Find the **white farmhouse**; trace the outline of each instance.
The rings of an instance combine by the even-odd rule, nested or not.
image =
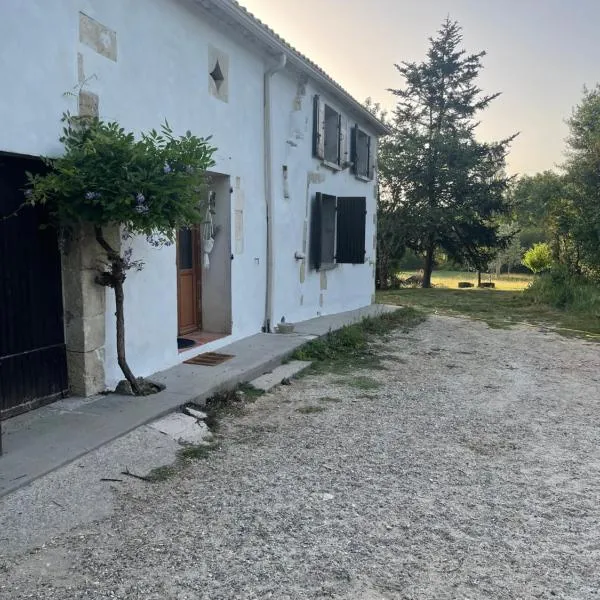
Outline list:
[[[134,257],[144,262],[144,270],[127,275],[125,310],[128,361],[136,374],[144,377],[198,354],[198,343],[206,352],[261,331],[272,332],[280,321],[293,322],[365,306],[373,301],[375,269],[376,200],[376,146],[386,128],[323,71],[233,0],[9,0],[0,4],[0,76],[4,87],[0,96],[0,216],[17,205],[23,172],[36,163],[30,158],[58,154],[62,112],[95,114],[138,132],[158,127],[166,118],[177,135],[189,129],[198,136],[210,135],[217,150],[210,186],[211,219],[196,229],[179,232],[177,245],[155,248],[142,237],[132,240]],[[36,229],[27,226],[33,217],[28,213],[12,222],[0,221],[0,283],[5,291],[0,297],[0,358],[5,414],[27,401],[36,403],[64,390],[67,365],[70,390],[86,396],[114,386],[121,377],[116,358],[113,294],[92,282],[97,251],[93,238],[82,232],[53,263],[53,241],[35,242]],[[27,369],[48,372],[48,386],[28,389]],[[17,293],[7,291],[24,269],[39,281],[21,285]],[[10,332],[17,308],[18,303],[27,342]],[[40,266],[40,254],[32,251],[14,264],[6,259],[23,254],[25,246],[37,248],[54,267]],[[206,253],[212,227],[214,247]]]

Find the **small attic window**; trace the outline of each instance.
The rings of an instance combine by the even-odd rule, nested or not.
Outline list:
[[[229,68],[230,60],[228,54],[212,46],[208,46],[208,63],[207,74],[209,93],[216,98],[224,102],[228,102],[229,96],[229,83],[230,77]]]
[[[225,80],[221,67],[218,60],[217,60],[216,64],[214,68],[211,72],[210,75],[213,80],[218,91],[220,90],[221,86]]]

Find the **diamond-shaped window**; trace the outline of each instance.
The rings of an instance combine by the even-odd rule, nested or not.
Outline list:
[[[218,92],[221,86],[225,79],[218,60],[217,60],[216,64],[210,75],[214,82]]]

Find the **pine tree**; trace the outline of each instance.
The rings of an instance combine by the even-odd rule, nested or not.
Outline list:
[[[392,120],[394,134],[382,143],[380,166],[383,195],[399,207],[398,215],[407,230],[406,245],[425,256],[423,287],[430,287],[436,249],[441,249],[451,258],[479,269],[484,268],[498,250],[509,242],[499,231],[498,216],[506,212],[505,192],[510,181],[504,170],[506,157],[512,136],[498,142],[484,143],[476,140],[477,116],[500,94],[484,95],[476,84],[485,52],[468,55],[462,48],[462,31],[459,24],[448,19],[442,25],[436,38],[431,38],[426,60],[419,64],[405,62],[396,66],[405,81],[405,88],[389,90],[399,99]]]

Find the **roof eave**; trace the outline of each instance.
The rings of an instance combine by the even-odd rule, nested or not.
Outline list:
[[[210,3],[217,5],[229,15],[238,24],[254,35],[276,54],[286,53],[288,61],[288,65],[292,65],[298,70],[304,73],[318,85],[345,103],[379,136],[388,135],[392,133],[390,128],[384,124],[372,114],[338,84],[317,67],[313,63],[245,9],[235,0],[199,0],[205,6]]]

